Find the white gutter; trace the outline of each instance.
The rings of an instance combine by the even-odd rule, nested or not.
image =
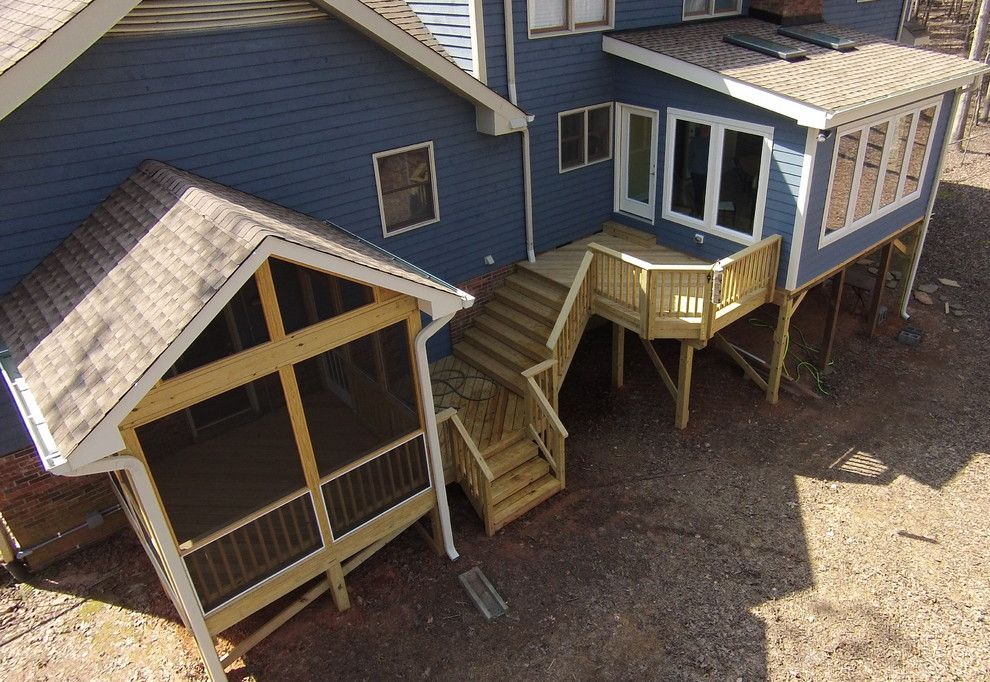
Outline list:
[[[525,226],[527,261],[536,262],[534,239],[534,227],[532,201],[532,183],[530,138],[528,126],[522,130],[523,178]],[[504,35],[506,62],[506,72],[509,101],[518,108],[514,48],[514,31],[512,5],[512,0],[503,0],[504,16]],[[531,116],[528,121],[533,121]]]
[[[459,556],[454,546],[441,455],[435,409],[430,381],[429,365],[426,348],[427,341],[454,317],[453,313],[433,320],[418,332],[415,339],[415,356],[420,380],[418,384],[424,417],[428,451],[432,473],[432,478],[436,496],[444,547],[450,560],[456,560]]]
[[[150,477],[142,462],[132,455],[116,455],[90,463],[74,470],[65,465],[54,468],[53,473],[69,476],[79,476],[125,470],[129,474],[136,495],[156,537],[160,539],[159,546],[163,560],[172,573],[176,595],[185,613],[180,613],[194,635],[211,682],[227,682],[227,677],[208,628],[193,585],[185,564],[171,540],[169,528],[152,486]]]
[[[908,277],[902,294],[900,312],[902,318],[906,320],[911,318],[907,309],[919,265],[922,252],[941,181],[941,177],[950,141],[950,132],[948,128],[943,138],[943,144],[936,170],[936,174],[929,201]],[[948,125],[950,129],[957,113],[962,97],[962,89],[957,89],[948,121]]]

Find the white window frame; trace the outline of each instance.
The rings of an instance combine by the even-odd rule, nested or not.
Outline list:
[[[706,0],[708,10],[703,14],[694,14],[688,15],[686,12],[686,3],[682,0],[682,21],[691,21],[740,15],[742,12],[742,0],[736,0],[736,9],[731,11],[714,12],[715,0]]]
[[[440,221],[439,202],[435,158],[433,140],[397,148],[376,152],[372,156],[380,214],[383,237],[388,238],[414,230]],[[397,229],[390,230],[387,225],[382,187],[378,161],[381,158],[416,150],[427,147],[429,158],[433,201],[434,217],[424,221]]]
[[[575,13],[572,0],[563,0],[566,2],[567,26],[563,28],[552,28],[542,29],[533,27],[530,18],[534,16],[534,4],[537,0],[527,0],[527,17],[528,39],[535,39],[609,30],[614,28],[615,0],[603,0],[607,3],[606,12],[606,22],[601,24],[580,25],[575,23]]]
[[[562,174],[611,160],[614,154],[614,132],[615,128],[614,117],[614,102],[606,102],[559,112],[558,117],[558,172]],[[562,154],[563,150],[562,139],[562,121],[564,117],[573,115],[583,113],[584,125],[583,145],[584,149],[584,163],[564,168]],[[593,161],[588,161],[588,140],[589,136],[588,115],[589,111],[608,108],[609,118],[609,128],[607,132],[607,137],[609,145],[609,155]]]
[[[828,185],[822,213],[819,249],[839,240],[863,227],[919,198],[924,187],[942,104],[942,97],[935,97],[839,127],[835,131]],[[834,230],[827,230],[828,214],[837,167],[839,144],[842,137],[860,131],[860,140],[844,225]],[[854,219],[869,132],[872,127],[885,122],[889,124],[882,153],[871,211],[858,220]],[[880,206],[883,183],[889,161],[894,138],[891,132],[896,121],[906,115],[911,115],[907,144],[897,188],[897,198],[885,207]],[[921,110],[935,106],[933,121],[920,171],[917,189],[909,194],[903,194]]]
[[[663,219],[742,244],[752,244],[760,241],[762,235],[771,159],[773,154],[773,127],[668,107],[666,120],[663,193],[661,210]],[[718,196],[720,187],[722,155],[725,129],[761,136],[764,141],[758,181],[752,236],[718,225]],[[676,124],[680,120],[711,126],[707,183],[704,216],[702,220],[672,210],[671,205],[673,189]]]

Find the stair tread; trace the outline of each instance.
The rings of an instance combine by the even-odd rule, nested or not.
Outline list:
[[[481,329],[474,327],[464,333],[464,340],[469,341],[482,350],[493,356],[507,366],[519,372],[527,369],[538,363],[530,357],[520,352],[515,348],[490,335]]]
[[[561,489],[561,483],[550,474],[547,474],[493,506],[492,518],[496,527],[502,527],[538,505]]]
[[[534,360],[538,362],[545,358],[548,352],[545,344],[541,344],[532,336],[515,328],[506,322],[486,312],[475,318],[474,323],[475,327],[479,328]]]
[[[552,329],[552,324],[545,324],[536,319],[520,317],[518,311],[496,300],[492,300],[485,305],[485,313],[542,343],[546,342]]]
[[[527,439],[521,439],[497,451],[485,453],[485,459],[496,478],[500,477],[536,455],[536,444]]]
[[[553,284],[545,279],[536,277],[531,271],[521,270],[505,280],[507,285],[521,291],[541,303],[559,311],[566,297],[567,291],[558,285]]]
[[[542,322],[552,328],[560,311],[555,311],[550,307],[529,297],[524,293],[510,287],[501,287],[495,293],[495,298],[510,307],[535,316]]]
[[[531,458],[492,482],[491,491],[492,501],[495,505],[535,481],[541,478],[549,472],[549,464],[544,458],[535,455]]]
[[[486,352],[468,340],[464,340],[455,344],[453,350],[455,356],[487,374],[510,390],[520,395],[525,391],[525,380],[521,375],[518,370],[506,365],[499,359]]]

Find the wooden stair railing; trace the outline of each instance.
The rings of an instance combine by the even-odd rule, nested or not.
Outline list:
[[[523,372],[528,388],[525,398],[527,428],[542,455],[548,461],[562,488],[565,482],[564,442],[568,434],[556,411],[559,386],[556,385],[557,375],[555,368],[557,363],[556,359],[549,359],[528,369]]]
[[[714,286],[712,301],[714,327],[710,330],[707,338],[759,305],[772,301],[775,289],[780,256],[781,239],[780,235],[773,235],[726,258],[719,260],[712,266]]]
[[[459,417],[455,408],[447,408],[438,413],[436,417],[442,452],[450,458],[458,482],[464,490],[470,501],[487,526],[490,522],[492,506],[491,499],[491,485],[495,477],[489,465],[485,460],[475,442]]]

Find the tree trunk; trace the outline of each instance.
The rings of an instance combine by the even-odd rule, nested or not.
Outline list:
[[[988,29],[990,29],[990,0],[981,0],[979,13],[975,24],[973,38],[969,53],[969,59],[976,61],[982,61],[984,45],[986,44]],[[957,150],[962,150],[962,140],[964,136],[974,88],[981,87],[977,84],[963,92],[960,104],[953,122],[951,140],[955,141]]]

